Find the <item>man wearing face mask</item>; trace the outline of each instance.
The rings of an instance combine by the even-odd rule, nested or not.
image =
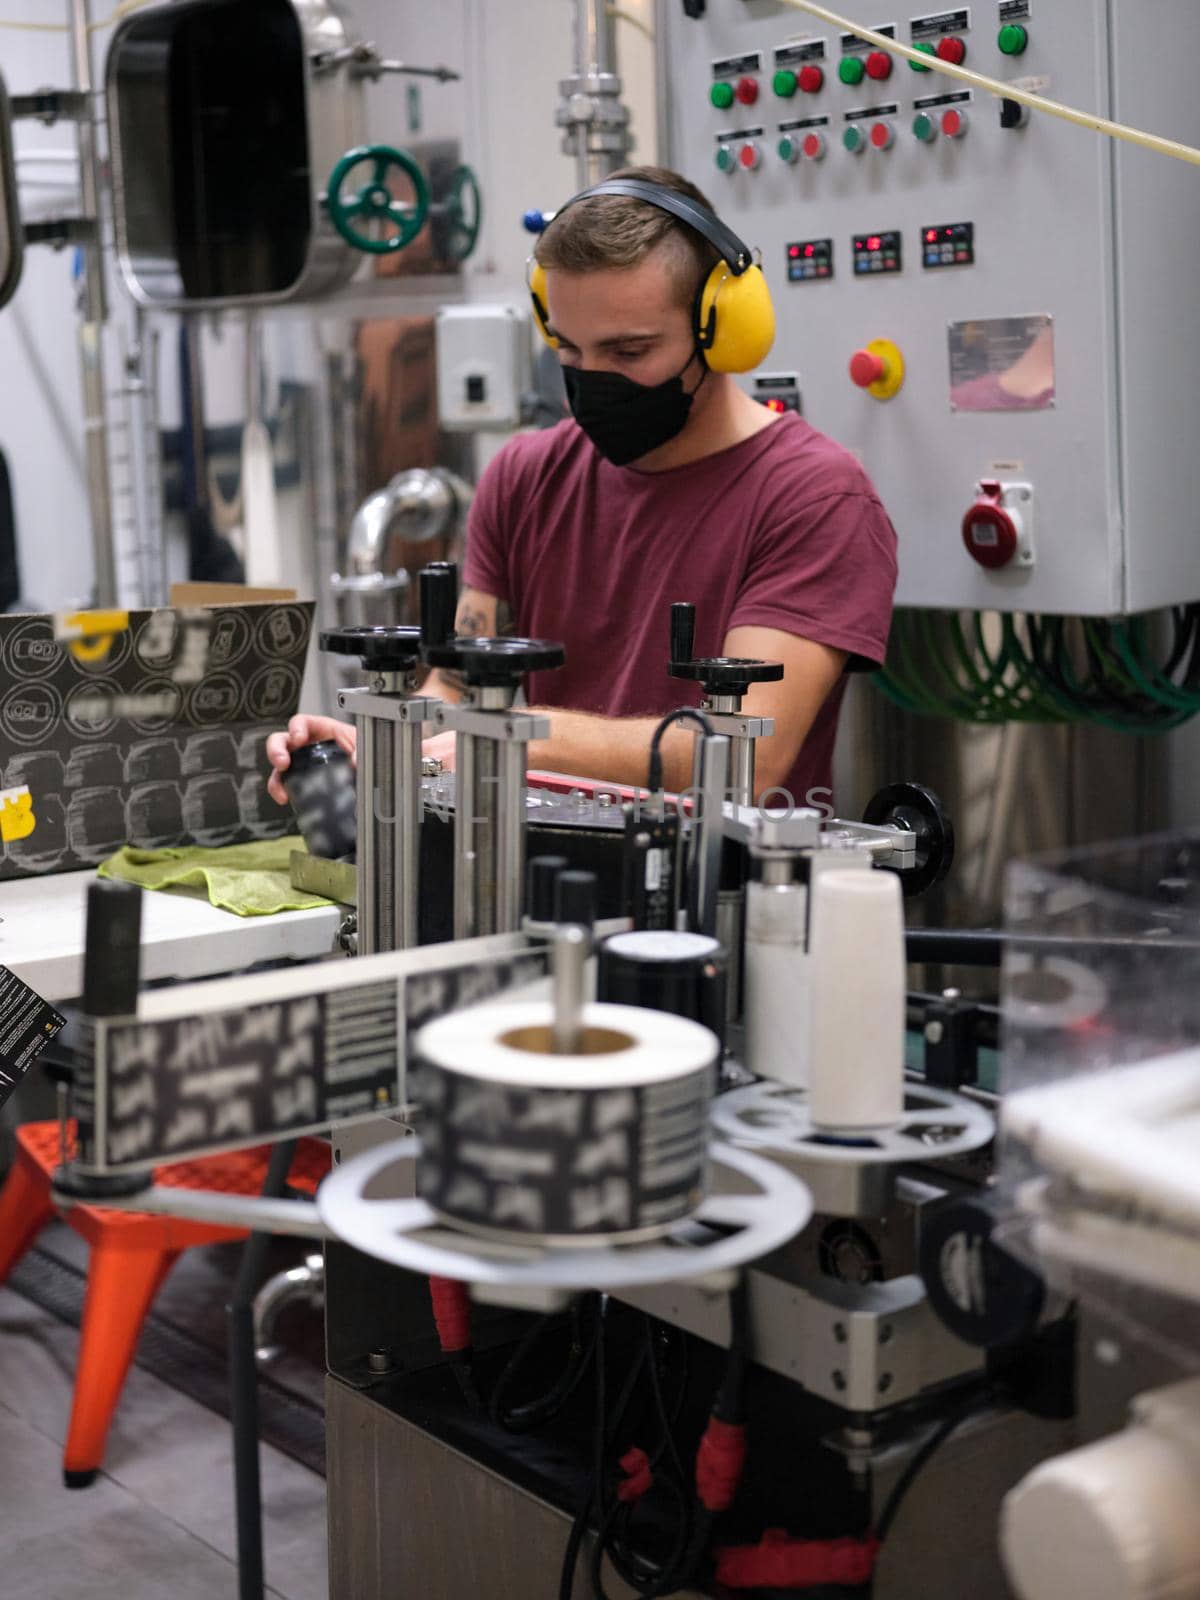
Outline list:
[[[696,653],[781,660],[783,680],[753,685],[742,703],[746,715],[774,718],[775,732],[756,746],[756,788],[786,790],[795,803],[829,807],[832,752],[846,671],[883,662],[897,568],[894,529],[858,461],[793,413],[775,414],[749,397],[730,374],[760,363],[772,341],[773,321],[765,280],[692,183],[665,169],[634,167],[567,203],[540,237],[531,269],[532,304],[543,334],[559,353],[572,416],[551,429],[517,437],[502,449],[484,473],[471,509],[457,627],[460,634],[514,633],[563,641],[566,667],[527,678],[527,702],[550,715],[551,736],[530,746],[529,766],[629,784],[644,782],[651,734],[664,712],[698,697],[698,689],[667,674],[667,622],[672,601],[691,600],[697,609]],[[277,800],[290,749],[324,736],[351,745],[354,730],[324,718],[300,717],[268,743]],[[678,789],[690,782],[692,732],[674,728],[663,742],[666,783]],[[460,689],[448,674],[435,671],[423,692],[457,700]],[[452,757],[452,735],[427,741],[426,752]]]

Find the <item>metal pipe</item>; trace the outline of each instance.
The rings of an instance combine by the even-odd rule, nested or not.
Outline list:
[[[272,1341],[276,1322],[283,1307],[296,1300],[303,1299],[313,1306],[322,1304],[324,1285],[324,1259],[322,1253],[314,1252],[307,1255],[303,1263],[274,1275],[258,1290],[253,1302],[254,1336],[256,1359],[262,1363],[279,1353]]]
[[[101,608],[115,606],[118,597],[107,448],[102,333],[106,317],[95,130],[91,102],[92,80],[88,0],[69,0],[68,14],[72,37],[75,87],[89,97],[88,109],[76,124],[83,212],[92,225],[93,235],[84,246],[83,322],[78,330],[90,523],[93,543],[95,603]]]
[[[731,768],[730,779],[735,803],[748,806],[754,804],[755,792],[755,749],[756,741],[752,738],[737,736],[730,739],[730,752]]]
[[[587,930],[577,925],[558,927],[555,933],[552,955],[554,1020],[553,1027],[555,1051],[560,1054],[576,1054],[580,1047],[586,965],[589,952],[590,940]]]

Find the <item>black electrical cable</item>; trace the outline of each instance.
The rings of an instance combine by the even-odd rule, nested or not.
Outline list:
[[[583,1334],[583,1309],[579,1300],[575,1300],[567,1313],[572,1331],[566,1366],[549,1389],[536,1398],[510,1407],[505,1404],[509,1392],[530,1353],[542,1338],[561,1325],[562,1318],[553,1316],[541,1319],[524,1334],[494,1385],[488,1407],[491,1421],[497,1426],[514,1433],[529,1432],[553,1418],[574,1392],[585,1376],[594,1354],[597,1330],[594,1324],[589,1338]]]
[[[695,721],[706,736],[711,736],[713,731],[711,723],[699,710],[691,707],[681,707],[669,713],[660,721],[652,735],[649,758],[647,787],[651,794],[659,793],[663,786],[662,761],[660,746],[663,736],[673,724],[683,721]]]
[[[957,1429],[970,1418],[980,1413],[992,1398],[989,1390],[981,1394],[974,1389],[966,1401],[940,1423],[913,1455],[893,1487],[875,1524],[874,1536],[881,1544],[885,1541],[906,1496],[912,1485],[928,1462]]]

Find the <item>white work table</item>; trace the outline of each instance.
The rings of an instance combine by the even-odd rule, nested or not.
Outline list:
[[[329,953],[342,913],[336,905],[246,918],[213,906],[200,890],[147,891],[143,894],[141,981],[164,978],[195,979],[246,967],[258,961],[283,958],[308,959]],[[82,988],[86,893],[96,874],[86,870],[1,882],[0,895],[0,961],[48,1001],[59,1002],[79,996]]]

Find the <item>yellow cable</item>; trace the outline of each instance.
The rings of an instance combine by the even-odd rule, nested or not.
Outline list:
[[[1139,146],[1150,151],[1200,166],[1200,149],[1078,110],[976,72],[914,49],[851,21],[811,0],[781,0],[785,4],[821,20],[840,31],[849,32],[878,48],[950,77],[987,93],[1006,98],[1089,130]]]
[[[627,22],[644,34],[652,44],[656,38],[652,30],[643,19],[630,11],[619,6],[610,4],[605,8],[608,16]]]

